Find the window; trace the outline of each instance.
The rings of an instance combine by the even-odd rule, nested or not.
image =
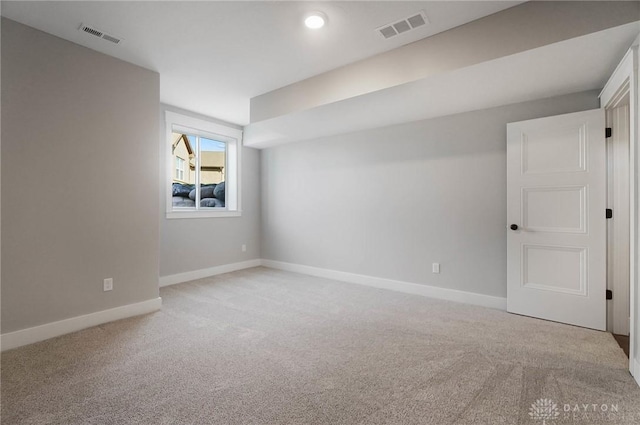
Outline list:
[[[184,159],[176,155],[175,160],[176,158],[175,165],[176,163],[175,175],[175,179],[180,182],[184,182],[184,163],[185,163]]]
[[[219,217],[240,215],[239,178],[241,131],[237,129],[197,118],[168,111],[165,115],[166,121],[166,135],[168,142],[168,181],[167,218]]]

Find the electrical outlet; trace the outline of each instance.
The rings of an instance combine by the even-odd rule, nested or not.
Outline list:
[[[242,252],[246,252],[247,248],[245,244],[244,243],[241,247]]]
[[[438,263],[433,263],[432,266],[432,272],[435,274],[439,274],[440,272],[440,264]]]
[[[103,280],[103,291],[109,291],[113,290],[113,278],[108,278]]]

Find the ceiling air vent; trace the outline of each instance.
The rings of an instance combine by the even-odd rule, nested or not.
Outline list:
[[[388,24],[376,29],[376,30],[383,38],[388,39],[403,33],[410,31],[419,27],[427,25],[429,21],[424,11],[417,13],[394,23]]]
[[[110,42],[116,44],[120,44],[123,40],[122,38],[111,35],[103,31],[87,25],[83,24],[79,27],[79,31],[83,32]]]

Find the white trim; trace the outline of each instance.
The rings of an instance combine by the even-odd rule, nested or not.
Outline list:
[[[162,302],[162,298],[158,297],[153,299],[84,315],[74,317],[67,319],[0,335],[0,342],[1,352],[77,331],[110,322],[131,317],[149,313],[160,310]]]
[[[218,211],[205,211],[201,210],[197,211],[186,211],[182,212],[174,210],[173,212],[166,212],[166,218],[169,219],[201,218],[224,217],[239,217],[242,215],[242,211],[239,210],[235,211],[222,210]]]
[[[420,284],[382,278],[308,266],[277,261],[262,259],[262,265],[266,267],[309,275],[329,279],[363,285],[405,293],[458,302],[476,305],[502,310],[506,310],[506,298],[498,297],[463,291]]]
[[[637,183],[640,170],[639,163],[639,135],[640,127],[638,121],[638,88],[640,84],[640,76],[638,72],[638,44],[640,40],[639,35],[609,79],[600,95],[601,108],[608,109],[616,106],[626,91],[630,93],[629,105],[630,111],[629,135],[630,143],[629,181],[630,203],[630,288],[629,357],[629,371],[640,384],[640,377],[636,347],[640,338],[640,330],[637,325],[637,321],[640,315],[640,292],[638,275],[640,262],[638,256],[640,252],[640,236],[638,232],[639,223],[638,190]]]
[[[190,281],[203,278],[217,275],[260,266],[263,260],[257,259],[223,265],[181,273],[160,277],[159,282],[159,287],[164,287]]]
[[[633,63],[634,49],[630,48],[627,52],[610,77],[599,96],[602,108],[609,108],[622,87],[628,82],[633,72]]]

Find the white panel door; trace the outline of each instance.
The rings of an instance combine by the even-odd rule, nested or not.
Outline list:
[[[509,225],[507,243],[507,311],[514,313],[601,330],[606,330],[606,224],[605,220],[606,196],[606,179],[605,118],[602,109],[507,124],[507,217]]]

